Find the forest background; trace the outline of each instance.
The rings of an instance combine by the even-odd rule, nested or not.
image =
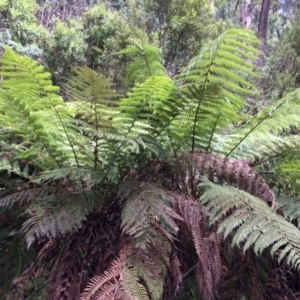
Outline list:
[[[285,224],[270,233],[261,229],[267,225],[256,216],[256,210],[269,209],[259,204],[247,216],[237,199],[224,208],[221,201],[258,196],[270,205],[268,224],[281,224],[277,215],[297,229],[300,216],[299,187],[300,177],[298,108],[300,77],[300,3],[296,0],[225,0],[207,1],[202,0],[98,1],[72,0],[58,1],[0,0],[1,102],[0,155],[1,159],[0,240],[0,299],[110,299],[218,299],[300,299],[299,269],[300,243],[297,239],[300,234]],[[61,96],[69,106],[57,115],[68,122],[69,111],[76,109],[76,134],[71,125],[53,128],[65,132],[77,163],[63,164],[68,158],[64,151],[65,144],[47,146],[47,140],[30,140],[17,125],[13,125],[4,100],[22,97],[11,86],[28,88],[14,71],[25,56],[35,61],[51,74],[51,82],[62,89],[35,90],[37,94],[55,99],[51,92]],[[99,124],[96,115],[90,119],[90,109],[70,104],[76,97],[90,99],[96,95],[83,93],[92,85],[92,79],[101,87],[101,105],[114,108],[116,99],[120,100],[120,112],[133,119],[132,125],[116,123],[118,135],[108,123],[116,117],[98,107],[107,119],[100,127],[104,129],[101,138],[109,141],[103,146],[87,126]],[[207,49],[212,53],[231,51],[245,61],[245,68],[236,66],[237,60],[225,53],[229,69],[235,69],[239,79],[217,68],[209,79],[214,85],[196,85],[192,76],[207,76],[208,72],[189,73],[205,55]],[[192,98],[208,102],[199,115],[199,122],[185,123],[181,119],[170,128],[164,125],[179,116],[182,105],[191,106]],[[162,81],[165,89],[159,92],[149,111],[132,101],[139,92],[148,95],[142,88],[155,82]],[[89,178],[81,169],[86,162],[82,150],[87,135],[92,142],[94,159]],[[236,137],[250,126],[251,133],[269,118],[275,118],[248,145],[242,144],[249,134],[239,141]],[[146,199],[149,191],[154,195],[150,206],[143,213],[145,225],[141,229],[134,211],[144,210],[131,199]],[[228,105],[243,98],[243,106],[237,103],[235,113],[226,106],[215,106],[214,95],[220,92]],[[81,185],[85,193],[103,201],[86,205],[76,198],[80,193],[74,188]],[[167,165],[171,157],[164,153],[170,152],[178,165],[186,168],[176,180]],[[190,202],[188,206],[179,196],[166,194],[164,189],[175,191],[175,184]],[[222,217],[230,216],[238,207],[242,212],[226,223],[221,223]],[[224,110],[225,117],[218,115],[213,121],[204,114],[208,111],[215,117],[215,109]],[[195,133],[198,127],[210,137],[202,143]],[[265,234],[280,235],[281,239],[263,240],[258,239]],[[228,46],[237,48],[222,48],[219,43],[227,34],[229,38]],[[63,197],[75,200],[74,206],[61,204]],[[157,138],[159,130],[178,132]],[[47,131],[46,108],[42,106],[45,122],[41,130]],[[71,226],[54,222],[63,216]],[[157,111],[165,109],[174,111],[161,117]],[[50,209],[50,195],[59,200]],[[91,78],[84,86],[76,81],[74,74],[82,81]],[[127,143],[137,145],[131,156]],[[249,29],[248,33],[236,33],[235,28]],[[168,206],[161,206],[153,198],[168,202]],[[39,106],[37,102],[28,109],[34,113]],[[249,215],[251,229],[243,227]],[[201,193],[202,205],[194,206]],[[228,192],[228,198],[212,202]],[[115,161],[118,165],[112,170],[107,167]],[[83,246],[90,238],[99,241]],[[107,203],[113,196],[121,202]],[[15,77],[15,81],[5,86],[6,80]],[[229,184],[240,190],[225,190]],[[165,106],[155,107],[158,98]],[[194,158],[200,173],[195,174]],[[150,258],[147,253],[152,251],[158,255]],[[239,176],[248,178],[241,185]],[[200,178],[206,176],[217,185]],[[167,103],[171,96],[176,106]],[[265,148],[260,148],[259,143],[265,140]],[[135,129],[138,120],[144,125]],[[134,137],[132,127],[140,134]],[[42,142],[42,148],[31,146]],[[58,159],[57,167],[50,161]],[[274,193],[277,201],[269,200]],[[131,214],[135,216],[135,223],[130,220]],[[200,104],[191,107],[199,111]],[[222,135],[234,138],[222,140]],[[241,189],[250,194],[238,194]],[[264,250],[272,246],[271,254]],[[222,230],[215,236],[218,225]],[[215,65],[224,67],[225,61]],[[70,174],[70,167],[78,170]],[[212,217],[208,226],[209,210]],[[192,87],[187,87],[186,82],[193,83]],[[255,203],[258,198],[248,198]],[[204,165],[208,160],[213,166]],[[71,257],[78,257],[75,264]],[[155,249],[154,244],[163,244]],[[240,117],[235,116],[239,108]],[[63,105],[55,104],[54,109]],[[255,189],[252,181],[255,176]]]

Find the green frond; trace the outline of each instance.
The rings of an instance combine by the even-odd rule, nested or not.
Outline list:
[[[285,131],[290,129],[292,125],[293,127],[298,128],[300,124],[299,110],[300,106],[300,89],[296,89],[296,90],[286,95],[280,99],[273,105],[268,106],[249,119],[245,125],[241,125],[239,129],[234,131],[229,135],[219,139],[216,139],[216,143],[221,143],[221,147],[223,147],[223,153],[229,156],[240,158],[247,157],[256,160],[266,160],[269,156],[265,153],[271,150],[271,154],[278,145],[284,151],[285,147],[288,150],[295,145],[296,148],[299,143],[298,139],[295,137],[288,138],[284,137]],[[280,151],[278,151],[278,155],[280,155]],[[272,157],[272,154],[268,155]]]
[[[292,161],[293,160],[292,156],[297,156],[296,152],[300,147],[300,137],[297,135],[289,135],[285,136],[275,135],[270,133],[265,135],[264,142],[258,142],[264,138],[258,134],[257,136],[258,138],[256,142],[254,147],[246,140],[232,156],[245,157],[247,158],[251,166],[257,166],[265,162],[270,161],[273,159],[278,159],[276,160],[284,159],[288,155]]]
[[[161,238],[159,231],[161,231],[168,239],[172,240],[174,235],[176,235],[178,228],[174,220],[175,219],[182,220],[182,218],[172,210],[170,197],[166,191],[154,184],[139,182],[125,182],[120,188],[118,194],[121,199],[126,199],[126,200],[122,209],[122,231],[128,235],[133,236],[135,247],[145,249],[151,245],[155,245],[157,241]]]
[[[148,250],[147,253],[137,253],[128,260],[127,265],[124,271],[124,277],[122,282],[122,286],[127,293],[133,297],[130,299],[149,300],[147,299],[159,300],[162,298],[164,282],[164,278],[166,274],[166,266],[162,258],[160,261],[159,257],[155,257],[155,255],[151,255],[151,251]],[[155,254],[155,248],[151,250],[153,250]]]
[[[123,277],[122,283],[122,287],[127,295],[132,299],[137,300],[148,300],[149,298],[146,288],[140,283],[139,282],[140,279],[138,275],[138,271],[136,269],[132,268],[125,267]]]
[[[21,191],[16,192],[9,195],[1,198],[0,201],[0,207],[12,205],[16,203],[20,206],[21,206],[37,199],[42,199],[57,191],[57,189],[52,187],[47,187],[49,188],[34,188],[29,190]]]
[[[289,222],[297,221],[297,225],[299,229],[300,227],[300,199],[296,198],[289,197],[285,196],[279,196],[278,199],[277,204],[278,202],[278,207],[277,205],[278,210],[282,210],[284,216]]]
[[[4,170],[8,172],[8,174],[12,173],[18,175],[22,178],[25,178],[29,180],[33,180],[32,179],[35,175],[35,173],[30,171],[30,164],[28,163],[24,165],[26,166],[22,166],[16,161],[11,161],[5,156],[1,157],[0,158],[0,171]]]
[[[73,101],[80,101],[91,104],[89,106],[93,108],[96,106],[96,109],[98,109],[97,103],[99,106],[99,108],[108,106],[114,104],[113,100],[117,95],[112,89],[113,84],[109,79],[104,76],[100,74],[95,72],[87,67],[79,67],[73,69],[73,76],[64,87],[64,89],[67,93],[68,97]],[[102,115],[99,113],[100,117]],[[103,111],[104,114],[106,111]]]
[[[120,188],[118,193],[121,202],[125,201],[121,212],[122,222],[121,226],[123,233],[133,237],[133,252],[130,259],[127,263],[128,270],[135,273],[132,276],[131,281],[135,281],[135,283],[125,283],[128,289],[132,284],[133,286],[129,293],[140,299],[161,299],[163,293],[165,277],[169,268],[169,260],[171,248],[171,243],[179,229],[175,221],[183,221],[183,218],[171,208],[171,195],[165,190],[152,183],[134,182],[125,182]],[[147,291],[146,298],[138,293],[139,282],[142,282]],[[133,289],[134,285],[137,288]]]
[[[132,85],[136,83],[142,83],[148,78],[154,75],[161,76],[165,76],[165,70],[162,64],[161,50],[154,46],[147,44],[140,44],[137,40],[132,40],[132,44],[126,48],[118,52],[117,54],[131,56],[132,60],[127,68],[127,72],[126,76],[125,83],[128,86]]]
[[[74,75],[63,88],[69,99],[74,102],[69,105],[76,110],[76,117],[85,122],[85,125],[89,124],[96,132],[100,131],[109,132],[115,132],[116,130],[112,127],[111,120],[113,116],[113,112],[112,107],[116,106],[114,99],[117,95],[112,89],[112,84],[109,79],[87,67],[79,67],[73,70]]]
[[[55,237],[59,235],[64,235],[75,229],[80,227],[88,212],[90,212],[94,207],[96,203],[95,198],[96,198],[93,192],[80,192],[72,191],[71,187],[68,189],[59,190],[47,196],[42,195],[42,197],[36,197],[25,210],[23,214],[30,217],[23,223],[22,230],[25,233],[28,249],[36,239],[44,236],[51,237]]]
[[[213,85],[199,86],[193,85],[191,86],[187,86],[186,89],[182,91],[183,97],[182,104],[186,106],[177,116],[170,126],[169,131],[174,144],[178,148],[183,144],[190,145],[191,149],[201,149],[205,151],[211,150],[211,142],[215,132],[217,132],[224,126],[228,124],[229,119],[233,119],[237,116],[233,109],[231,104],[224,98],[220,98],[219,93],[219,85]],[[193,137],[191,141],[191,136]]]
[[[253,196],[245,192],[229,186],[220,186],[203,179],[203,182],[199,185],[205,188],[206,190],[199,200],[206,206],[210,213],[210,223],[218,223],[218,232],[225,232],[225,238],[231,232],[236,230],[232,241],[233,245],[240,246],[242,243],[244,252],[252,245],[256,254],[261,254],[267,248],[271,247],[271,253],[273,256],[276,251],[280,253],[278,259],[279,263],[285,257],[288,264],[297,269],[300,269],[300,231],[293,225],[282,217],[278,215],[265,203],[260,199]]]
[[[121,130],[125,134],[129,136],[141,134],[147,134],[150,132],[157,133],[165,128],[176,114],[180,106],[180,100],[174,96],[177,88],[172,79],[165,75],[154,75],[149,77],[146,81],[141,84],[137,84],[133,87],[132,91],[128,93],[127,97],[120,100],[118,110],[122,112],[121,116],[115,119],[115,126]]]
[[[50,186],[55,182],[57,186],[79,185],[86,190],[88,190],[94,186],[104,181],[105,179],[105,175],[101,169],[100,170],[88,167],[83,167],[79,168],[72,168],[56,169],[48,171],[43,172],[32,178],[30,182],[41,185],[49,184]],[[82,187],[82,182],[84,184]]]
[[[43,159],[53,166],[71,165],[79,163],[77,158],[75,149],[72,142],[73,138],[78,138],[72,124],[72,114],[74,113],[69,111],[61,97],[57,94],[58,88],[52,85],[50,78],[50,73],[45,72],[42,66],[40,66],[33,60],[29,58],[20,56],[7,47],[1,61],[1,68],[0,72],[3,77],[0,86],[0,123],[14,134],[22,139],[21,144],[25,149],[20,153],[29,158],[34,159],[30,146],[34,145],[35,149],[35,153],[39,152]]]
[[[186,136],[176,137],[179,144],[183,137],[185,142],[191,141],[191,149],[193,153],[197,148],[206,151],[214,151],[214,135],[219,132],[226,125],[239,120],[240,111],[244,104],[244,97],[251,92],[252,85],[250,81],[251,77],[259,77],[252,70],[253,66],[244,60],[256,60],[259,51],[252,47],[258,43],[252,32],[247,30],[231,29],[222,34],[214,41],[203,47],[198,55],[189,62],[188,66],[184,68],[177,78],[184,83],[181,89],[183,94],[188,100],[185,108],[175,122],[172,123],[172,130],[176,132],[180,131],[179,127],[183,126]]]

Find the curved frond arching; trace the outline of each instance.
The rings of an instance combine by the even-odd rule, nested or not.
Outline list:
[[[72,125],[72,113],[67,108],[62,98],[57,94],[58,88],[52,85],[50,78],[51,74],[44,71],[43,67],[33,60],[29,58],[20,56],[6,46],[5,52],[1,59],[1,65],[0,72],[3,79],[0,84],[0,122],[15,134],[22,138],[25,147],[34,145],[36,152],[40,151],[40,155],[44,156],[52,165],[61,166],[64,164],[79,164],[78,160],[75,148],[74,149],[73,139],[79,138]],[[27,156],[32,158],[33,150],[24,148],[23,157],[27,151]]]
[[[192,153],[197,149],[208,151],[213,150],[211,146],[211,141],[215,132],[219,132],[222,126],[238,120],[240,111],[244,103],[243,97],[251,92],[252,85],[248,78],[258,76],[252,71],[253,65],[246,61],[255,60],[259,52],[253,46],[257,44],[257,40],[251,31],[239,29],[230,29],[221,35],[214,41],[204,47],[196,57],[191,60],[187,67],[183,69],[178,78],[179,80],[184,82],[182,90],[188,99],[187,106],[182,112],[180,121],[174,123],[174,131],[179,130],[179,126],[183,126],[184,122],[188,133],[186,139],[192,137],[191,144]],[[206,128],[212,128],[212,132],[206,132]]]
[[[146,295],[141,294],[138,299],[161,299],[164,288],[164,283],[169,266],[171,247],[173,241],[179,228],[175,221],[179,220],[183,221],[183,218],[171,208],[171,200],[172,196],[165,190],[152,183],[134,182],[125,182],[119,191],[119,195],[122,201],[126,200],[122,209],[122,231],[133,238],[133,251],[131,256],[127,263],[128,272],[132,272],[132,279],[127,278],[124,283],[127,289],[132,289],[128,294],[139,295],[138,290],[139,282],[142,282],[146,292]]]
[[[32,201],[36,199],[41,199],[57,191],[57,189],[53,187],[48,187],[50,188],[35,188],[23,191],[19,191],[15,193],[11,194],[0,199],[0,207],[12,205],[17,203],[20,207],[21,206]]]
[[[83,192],[79,193],[75,191],[73,192],[65,188],[66,189],[55,191],[57,192],[40,198],[36,197],[25,210],[23,214],[29,216],[27,220],[23,223],[22,229],[25,233],[28,249],[36,239],[44,236],[51,237],[55,237],[59,235],[64,235],[72,230],[80,227],[88,212],[92,211],[95,206],[95,195],[91,192]]]
[[[241,158],[249,156],[251,159],[262,160],[268,158],[264,154],[274,148],[279,144],[280,148],[289,150],[289,147],[293,147],[293,143],[299,143],[296,137],[291,138],[290,140],[285,137],[281,137],[286,135],[292,126],[298,128],[300,124],[299,110],[300,106],[300,89],[296,89],[296,90],[286,95],[280,99],[273,105],[268,106],[249,119],[246,124],[241,126],[238,130],[234,130],[230,135],[223,137],[225,138],[216,139],[216,143],[219,142],[223,148],[222,152],[227,156]],[[263,146],[266,149],[262,149]]]
[[[260,199],[253,196],[245,192],[229,186],[216,185],[204,179],[200,186],[206,189],[200,200],[210,212],[210,224],[220,222],[218,232],[224,232],[225,239],[231,232],[236,230],[232,241],[233,245],[240,246],[242,243],[244,252],[252,245],[256,254],[260,254],[266,249],[270,247],[271,256],[278,252],[278,261],[281,262],[283,258],[293,267],[300,270],[300,231],[294,225],[287,221],[282,217],[278,215],[265,203]]]
[[[127,181],[119,188],[119,197],[127,199],[122,210],[122,224],[121,226],[124,233],[133,237],[135,247],[146,250],[151,245],[156,245],[161,233],[167,238],[171,240],[178,230],[178,227],[173,219],[183,220],[171,207],[171,202],[170,195],[163,189],[154,184],[132,181],[134,182]]]

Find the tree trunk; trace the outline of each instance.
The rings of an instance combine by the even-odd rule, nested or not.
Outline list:
[[[260,13],[258,28],[258,36],[260,44],[259,49],[260,47],[261,53],[259,57],[258,64],[259,67],[263,67],[265,63],[265,55],[266,39],[268,20],[269,13],[270,7],[270,0],[262,0],[262,5]]]
[[[252,22],[252,5],[251,1],[253,0],[243,0],[242,3],[241,11],[241,15],[242,27],[244,28],[248,28],[251,26]]]

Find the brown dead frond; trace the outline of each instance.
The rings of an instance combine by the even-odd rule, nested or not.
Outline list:
[[[119,256],[115,259],[113,261],[110,266],[103,274],[92,277],[80,297],[80,300],[105,300],[114,299],[117,294],[119,290],[121,281],[123,276],[123,272],[127,262],[127,258],[131,251],[131,247],[127,244],[123,244],[124,248],[121,248]]]
[[[89,279],[107,270],[115,259],[119,256],[119,252],[122,247],[120,236],[120,213],[115,209],[105,213],[91,214],[87,217],[87,221],[84,222],[81,229],[65,237],[63,241],[61,237],[42,241],[37,260],[28,267],[21,276],[14,284],[9,299],[14,300],[24,295],[24,289],[28,282],[32,282],[39,278],[43,278],[42,287],[38,285],[31,289],[30,293],[35,294],[39,288],[47,291],[48,299],[62,300],[79,299],[80,292],[82,292]]]
[[[186,156],[181,156],[175,160],[175,165],[178,184],[185,193],[192,195],[197,195],[197,186],[199,182],[199,176],[206,176],[210,181],[215,182],[217,181],[224,184],[228,184],[232,185],[264,200],[273,208],[275,208],[276,204],[275,194],[274,193],[260,174],[250,167],[246,161],[229,158],[217,154],[203,153],[196,153]]]
[[[203,298],[208,300],[213,299],[216,288],[220,282],[222,271],[222,266],[220,254],[221,248],[220,241],[217,237],[214,232],[210,232],[207,227],[207,213],[199,203],[192,198],[185,197],[181,195],[177,195],[173,194],[173,200],[174,208],[177,213],[181,215],[184,220],[184,224],[187,228],[193,243],[196,253],[198,259],[196,265],[196,274],[199,291]]]

